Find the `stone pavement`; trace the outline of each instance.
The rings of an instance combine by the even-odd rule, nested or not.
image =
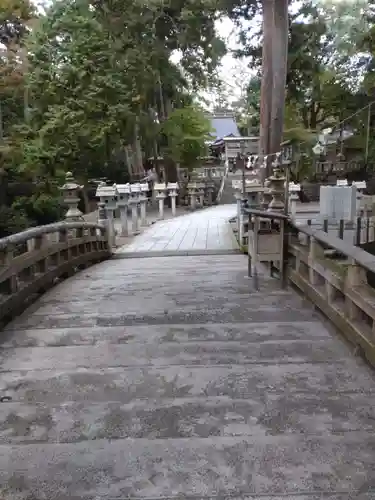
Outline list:
[[[246,275],[246,258],[241,255],[201,256],[113,260],[97,265],[56,286],[2,332],[0,394],[12,396],[12,401],[0,404],[0,499],[5,500],[118,500],[122,499],[219,500],[230,498],[250,500],[367,500],[375,498],[375,374],[358,358],[354,357],[345,344],[325,327],[317,313],[292,290],[280,291],[275,280],[265,276],[260,279],[261,292],[254,292]]]
[[[119,248],[116,253],[116,257],[140,257],[186,255],[232,253],[239,251],[238,244],[233,234],[228,220],[236,214],[236,204],[231,204],[212,207],[182,215],[173,219],[161,221],[156,223],[136,237],[130,243]]]

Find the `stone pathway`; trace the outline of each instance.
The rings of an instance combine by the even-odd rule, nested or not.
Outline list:
[[[199,255],[201,256],[112,260],[93,267],[56,286],[2,332],[0,394],[12,396],[12,401],[0,404],[0,499],[5,500],[147,500],[227,500],[372,500],[375,495],[375,374],[359,359],[354,357],[342,340],[329,332],[317,314],[293,290],[281,291],[267,275],[260,279],[260,292],[254,292],[246,275],[246,258],[241,255]]]
[[[234,237],[228,220],[236,214],[236,205],[232,204],[212,207],[182,215],[173,219],[157,222],[134,239],[130,244],[120,247],[116,253],[116,257],[142,257],[184,255],[232,253],[239,251],[238,243]]]

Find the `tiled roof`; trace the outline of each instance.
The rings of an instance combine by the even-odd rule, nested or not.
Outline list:
[[[214,141],[221,139],[228,136],[240,136],[240,134],[235,120],[233,116],[213,116],[208,117],[210,118],[213,130],[211,133]]]

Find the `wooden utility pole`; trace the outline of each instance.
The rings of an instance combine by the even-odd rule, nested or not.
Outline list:
[[[260,118],[260,132],[259,155],[263,156],[278,152],[282,141],[285,101],[285,90],[287,67],[288,43],[288,0],[262,0],[263,14],[263,38],[262,61],[262,72]],[[274,158],[270,157],[267,162],[267,168],[261,171],[263,179],[271,173],[271,163]]]

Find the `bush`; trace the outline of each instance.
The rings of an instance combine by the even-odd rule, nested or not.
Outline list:
[[[18,232],[20,232],[30,227],[30,221],[24,211],[14,208],[15,207],[0,206],[0,237],[2,238]]]
[[[37,226],[52,223],[62,219],[63,213],[63,208],[61,207],[59,198],[50,195],[41,193],[43,194],[34,194],[31,198],[21,197],[12,204],[12,208],[20,213],[24,213],[29,220],[29,226]]]

